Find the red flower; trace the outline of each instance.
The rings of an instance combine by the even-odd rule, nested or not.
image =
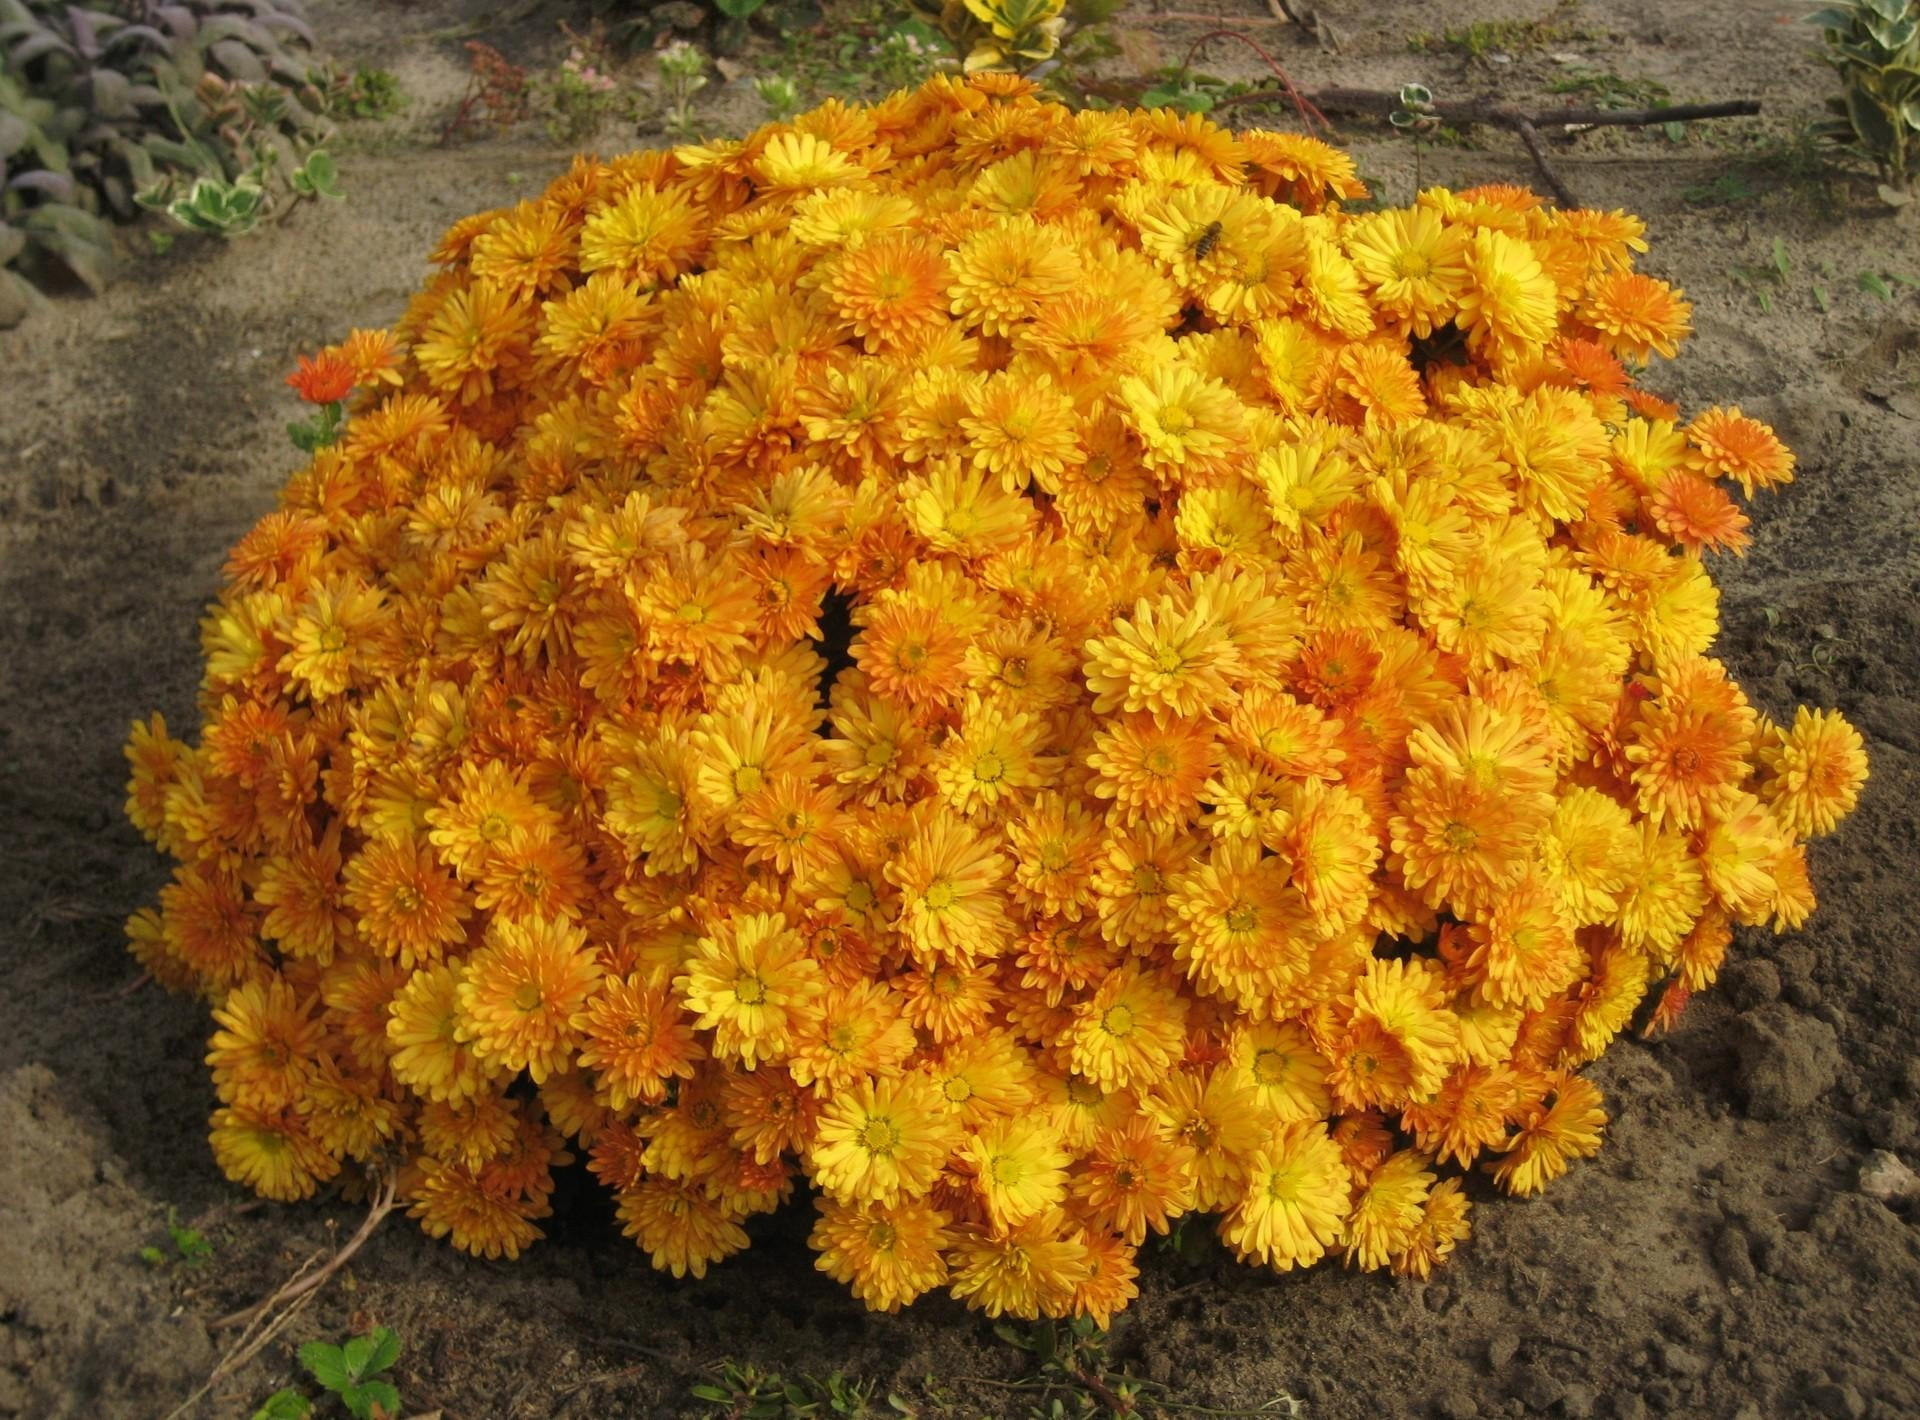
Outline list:
[[[344,399],[356,387],[356,369],[337,349],[328,348],[311,358],[300,356],[297,370],[286,377],[286,383],[297,391],[303,400],[316,404],[330,404]]]

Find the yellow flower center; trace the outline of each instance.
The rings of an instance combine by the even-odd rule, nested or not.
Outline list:
[[[540,1008],[543,1003],[543,993],[537,983],[530,982],[522,984],[514,995],[513,1002],[516,1009],[523,1013],[530,1013]]]
[[[736,982],[734,993],[737,1001],[742,1005],[757,1006],[765,1004],[768,998],[768,991],[765,983],[756,973],[741,976]]]
[[[978,756],[973,764],[973,774],[976,781],[985,784],[997,783],[1004,778],[1007,772],[1005,762],[997,751],[990,750]]]
[[[1286,1080],[1288,1061],[1286,1054],[1268,1047],[1255,1053],[1251,1065],[1251,1073],[1261,1085],[1277,1085]]]
[[[862,1148],[873,1156],[890,1156],[902,1143],[902,1133],[896,1124],[888,1119],[876,1117],[868,1119],[858,1136]]]
[[[974,1091],[970,1083],[963,1076],[954,1076],[945,1081],[942,1087],[942,1094],[949,1103],[962,1104],[973,1097]]]
[[[951,908],[955,901],[957,894],[952,884],[944,879],[931,884],[924,894],[923,901],[928,911],[943,912]]]
[[[1117,1038],[1125,1038],[1133,1032],[1135,1025],[1134,1010],[1125,1004],[1118,1004],[1107,1009],[1101,1016],[1101,1028],[1108,1034]]]

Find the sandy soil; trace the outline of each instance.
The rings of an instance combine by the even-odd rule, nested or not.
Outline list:
[[[1257,1405],[1288,1391],[1314,1416],[1893,1417],[1920,1415],[1914,1317],[1920,1298],[1920,1212],[1862,1194],[1858,1172],[1874,1148],[1920,1160],[1920,1065],[1910,1043],[1920,996],[1920,551],[1920,295],[1883,300],[1857,287],[1858,272],[1920,271],[1920,227],[1877,210],[1863,187],[1799,173],[1777,144],[1814,113],[1827,83],[1789,0],[1586,0],[1552,12],[1566,36],[1497,64],[1408,50],[1407,37],[1476,20],[1538,16],[1534,4],[1328,0],[1344,49],[1330,56],[1247,0],[1215,0],[1229,19],[1251,20],[1301,82],[1386,85],[1419,78],[1444,95],[1536,100],[1579,64],[1667,84],[1677,100],[1762,95],[1769,118],[1689,133],[1588,136],[1556,162],[1586,203],[1640,211],[1652,224],[1651,270],[1681,281],[1697,306],[1698,338],[1651,383],[1690,408],[1731,401],[1774,423],[1801,455],[1799,481],[1755,508],[1752,555],[1722,562],[1724,655],[1754,699],[1776,716],[1800,702],[1844,707],[1869,739],[1875,775],[1855,817],[1812,851],[1822,908],[1800,935],[1742,934],[1726,978],[1661,1042],[1622,1041],[1595,1070],[1617,1120],[1604,1152],[1536,1202],[1487,1199],[1472,1244],[1428,1285],[1322,1269],[1286,1278],[1156,1256],[1112,1354],[1194,1405]],[[248,1208],[208,1156],[202,1009],[130,983],[119,922],[157,890],[163,866],[120,819],[125,725],[154,706],[186,725],[199,669],[195,625],[228,545],[265,509],[293,464],[280,427],[296,411],[280,380],[297,351],[397,316],[436,234],[462,213],[515,200],[564,166],[561,151],[508,138],[441,150],[431,143],[464,79],[459,42],[426,34],[468,17],[441,4],[315,8],[339,53],[396,69],[418,98],[406,119],[351,135],[341,158],[351,197],[231,246],[180,244],[93,301],[61,301],[0,340],[0,1047],[0,1416],[161,1417],[214,1365],[211,1319],[259,1297],[357,1217],[350,1204]],[[378,1319],[406,1338],[396,1377],[411,1408],[463,1419],[703,1414],[687,1387],[718,1361],[873,1378],[932,1415],[1024,1414],[1028,1398],[983,1382],[1020,1376],[1023,1358],[955,1304],[933,1300],[896,1319],[870,1317],[810,1268],[802,1216],[763,1219],[750,1252],[699,1284],[654,1275],[586,1190],[548,1242],[515,1266],[467,1261],[403,1224],[386,1227],[328,1294],[197,1413],[240,1416],[294,1373],[290,1343]],[[1499,137],[1418,155],[1419,182],[1527,181],[1525,155]],[[1417,158],[1406,141],[1358,127],[1346,139],[1390,200],[1412,194]],[[162,1237],[169,1207],[207,1231],[216,1256],[197,1271],[149,1268],[136,1253]],[[1173,58],[1202,26],[1135,7],[1122,20]],[[1765,312],[1734,268],[1764,265],[1778,235],[1792,264]],[[701,114],[719,132],[757,116],[744,84],[710,90]],[[1716,207],[1704,189],[1735,162],[1752,197]],[[1222,46],[1214,72],[1244,72]],[[551,36],[545,15],[514,34]]]

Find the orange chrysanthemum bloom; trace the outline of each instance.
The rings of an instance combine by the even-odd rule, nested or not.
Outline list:
[[[747,1244],[745,1220],[811,1191],[818,1266],[881,1311],[940,1288],[992,1315],[1110,1320],[1138,1293],[1137,1247],[1202,1212],[1249,1262],[1286,1270],[1327,1256],[1423,1278],[1469,1235],[1463,1169],[1530,1194],[1599,1144],[1598,1094],[1573,1074],[1641,1016],[1661,1030],[1720,972],[1736,925],[1797,929],[1814,909],[1819,837],[1855,808],[1868,770],[1860,735],[1830,710],[1766,722],[1712,654],[1720,611],[1708,555],[1749,544],[1748,497],[1795,475],[1780,439],[1732,405],[1687,412],[1634,383],[1648,357],[1674,354],[1691,314],[1675,289],[1636,270],[1645,224],[1494,184],[1364,213],[1352,160],[1321,142],[1164,111],[1067,114],[1020,76],[944,76],[867,108],[838,102],[747,137],[576,163],[544,193],[455,225],[402,319],[304,358],[290,384],[346,421],[233,551],[205,620],[197,736],[142,721],[128,743],[128,818],[179,865],[127,938],[146,972],[209,1003],[214,1159],[233,1180],[287,1201],[385,1170],[426,1232],[489,1258],[535,1242],[564,1164],[579,1154],[655,1267],[694,1276]]]
[[[1606,273],[1589,284],[1582,312],[1586,320],[1603,333],[1617,353],[1643,361],[1655,352],[1670,359],[1676,355],[1678,342],[1690,332],[1691,305],[1669,284],[1639,273],[1619,271]]]
[[[1729,478],[1739,483],[1744,494],[1750,498],[1757,488],[1771,488],[1792,481],[1795,464],[1794,456],[1767,426],[1744,414],[1736,407],[1704,410],[1686,426],[1686,435],[1697,451],[1698,461],[1709,477]]]
[[[285,383],[294,389],[305,402],[324,405],[344,400],[360,381],[359,372],[354,362],[339,350],[330,348],[313,357],[298,356],[298,368],[286,377]]]
[[[484,947],[467,958],[459,987],[460,1036],[482,1061],[508,1071],[526,1070],[536,1084],[567,1069],[577,1049],[580,1033],[575,1021],[597,986],[601,972],[581,930],[561,920],[536,918],[520,922],[495,917]]]

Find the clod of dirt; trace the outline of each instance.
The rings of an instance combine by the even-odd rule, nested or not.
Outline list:
[[[1674,1343],[1669,1342],[1661,1344],[1658,1354],[1661,1365],[1669,1375],[1685,1378],[1697,1377],[1707,1370],[1708,1362],[1698,1354]]]
[[[1850,1385],[1826,1383],[1815,1387],[1807,1393],[1807,1403],[1815,1413],[1833,1420],[1863,1420],[1868,1410],[1867,1402],[1858,1390]]]
[[[1748,1117],[1762,1121],[1782,1120],[1809,1108],[1838,1081],[1842,1059],[1833,1027],[1775,1002],[1750,1011],[1735,1022],[1732,1033],[1738,1061],[1737,1081]]]
[[[159,1228],[153,1205],[126,1182],[100,1126],[69,1102],[52,1070],[34,1063],[0,1077],[0,1184],[0,1309],[14,1344],[0,1359],[0,1414],[59,1420],[139,1414],[144,1400],[162,1394],[185,1395],[212,1365],[212,1348],[202,1325],[167,1320],[173,1305],[164,1278],[138,1261],[138,1251]]]
[[[1511,1394],[1525,1405],[1530,1412],[1545,1413],[1561,1401],[1566,1391],[1563,1383],[1539,1367],[1526,1366],[1519,1369],[1510,1388]]]
[[[1735,1007],[1743,1012],[1778,1000],[1782,990],[1780,971],[1773,962],[1761,957],[1734,961],[1721,973],[1719,984]]]
[[[1861,1193],[1886,1203],[1900,1202],[1920,1194],[1920,1177],[1895,1155],[1885,1149],[1875,1149],[1860,1168],[1858,1186]]]

